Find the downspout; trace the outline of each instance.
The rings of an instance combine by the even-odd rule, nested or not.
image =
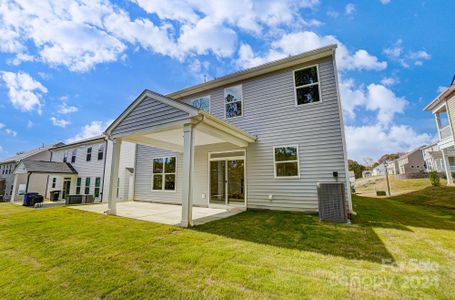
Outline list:
[[[29,183],[32,172],[28,172],[27,175],[28,173],[26,185],[25,194],[29,193],[28,192]]]

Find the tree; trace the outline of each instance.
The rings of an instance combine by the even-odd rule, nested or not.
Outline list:
[[[367,169],[366,168],[366,167],[360,164],[356,161],[352,160],[348,160],[348,165],[349,171],[354,171],[355,177],[356,178],[361,178],[362,176],[362,172]]]
[[[385,154],[378,160],[378,164],[382,164],[383,162],[387,160],[388,161],[392,161],[400,157],[400,155],[398,154]]]

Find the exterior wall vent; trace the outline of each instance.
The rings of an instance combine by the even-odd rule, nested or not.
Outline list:
[[[319,216],[322,221],[328,221],[340,223],[346,223],[348,222],[346,206],[345,191],[345,187],[344,183],[338,182],[332,182],[322,183],[322,182],[317,184],[318,199],[319,209]]]

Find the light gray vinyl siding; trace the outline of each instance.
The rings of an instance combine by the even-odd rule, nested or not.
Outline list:
[[[129,133],[140,130],[144,130],[158,125],[182,119],[188,116],[188,113],[154,99],[147,97],[136,107],[134,109],[113,131],[113,136],[121,134]]]
[[[247,189],[248,207],[255,208],[288,209],[317,211],[317,182],[328,181],[335,181],[333,174],[334,170],[339,173],[338,181],[346,182],[344,155],[335,73],[332,59],[329,58],[318,62],[322,102],[296,106],[293,76],[293,70],[301,68],[302,66],[270,74],[238,83],[242,84],[243,100],[243,117],[227,119],[227,121],[257,137],[257,141],[249,145],[247,151]],[[290,145],[299,145],[300,178],[296,179],[274,178],[273,146]],[[211,113],[220,118],[225,120],[224,101],[224,87],[185,98],[184,102],[188,103],[197,96],[210,95],[210,101]],[[269,201],[269,195],[273,195],[273,200]]]
[[[95,178],[100,176],[101,180],[100,191],[102,189],[104,170],[104,160],[106,157],[106,148],[102,160],[98,160],[98,150],[101,145],[105,145],[105,141],[101,143],[87,144],[66,149],[57,150],[53,150],[52,161],[63,162],[64,152],[68,151],[67,163],[68,161],[78,173],[75,177],[82,177],[81,193],[84,193],[85,183],[85,178],[90,177],[90,194],[94,194],[95,184]],[[50,176],[49,185],[49,191],[56,190],[61,190],[63,181],[61,177],[72,177],[70,176]],[[70,190],[70,194],[75,194],[76,190],[76,179],[72,178]],[[76,163],[71,163],[72,151],[77,147]],[[86,161],[87,148],[92,147],[91,161]],[[58,183],[55,189],[52,189],[52,177],[60,177],[57,181]]]
[[[135,184],[135,191],[134,200],[143,201],[147,201],[167,203],[181,203],[182,195],[181,191],[182,183],[182,176],[183,158],[181,153],[177,153],[170,151],[149,147],[141,145],[137,145],[137,151],[135,171],[136,171]],[[176,191],[156,191],[152,190],[152,162],[154,158],[162,157],[164,156],[176,156],[177,163],[176,176]]]
[[[327,58],[307,65],[318,64],[322,102],[296,106],[293,76],[293,70],[302,68],[302,65],[233,84],[228,86],[241,84],[243,96],[243,116],[226,120],[230,123],[257,137],[257,141],[248,145],[246,157],[247,204],[249,208],[264,208],[271,209],[316,211],[318,206],[317,195],[317,182],[332,182],[336,180],[333,176],[334,171],[339,173],[338,181],[346,182],[344,151],[335,73],[332,58]],[[173,153],[154,148],[137,145],[135,200],[181,203],[181,181],[182,157],[177,153],[177,192],[155,192],[151,190],[151,166],[153,157]],[[208,205],[208,152],[237,149],[231,144],[217,144],[213,145],[196,147],[192,188],[193,192],[194,205]],[[273,146],[283,146],[286,145],[299,145],[300,178],[274,178],[274,169]],[[211,113],[221,119],[225,119],[224,86],[188,97],[181,100],[189,104],[193,98],[209,95]],[[268,199],[272,194],[272,200]]]

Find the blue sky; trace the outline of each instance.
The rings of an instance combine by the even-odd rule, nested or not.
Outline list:
[[[454,74],[455,28],[451,12],[455,11],[455,1],[407,1],[391,0],[345,1],[304,0],[294,1],[245,1],[223,0],[210,2],[198,0],[150,1],[143,0],[119,1],[45,1],[5,0],[0,3],[0,159],[42,144],[73,140],[99,134],[145,87],[164,94],[201,82],[206,74],[208,79],[335,42],[339,44],[337,61],[339,69],[349,157],[362,161],[366,157],[377,158],[385,152],[404,151],[434,141],[436,134],[433,116],[421,110],[442,89],[449,84]]]

